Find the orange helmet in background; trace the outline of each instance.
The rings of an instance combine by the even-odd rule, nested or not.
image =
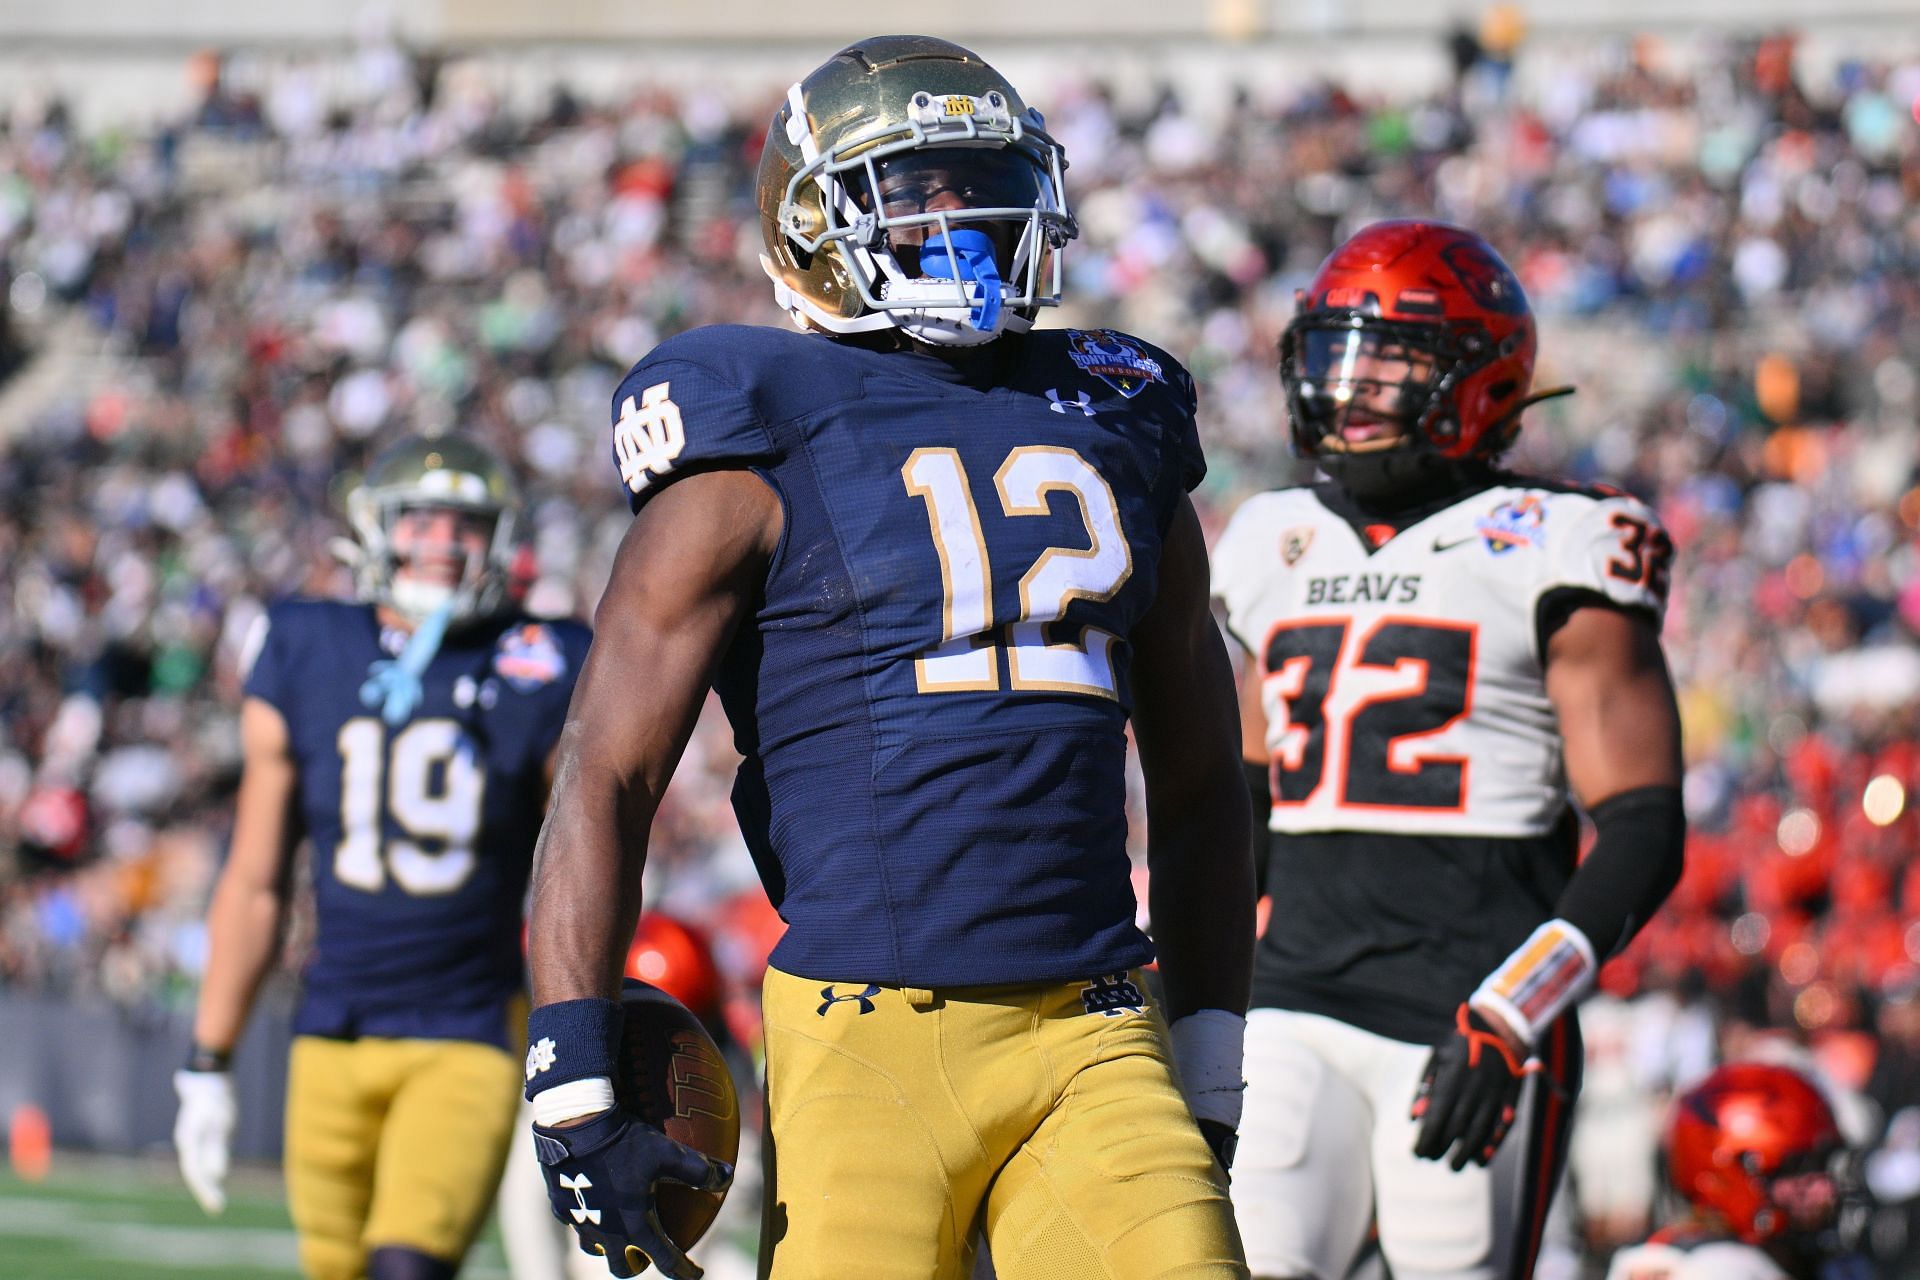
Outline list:
[[[1843,1146],[1833,1109],[1818,1089],[1801,1074],[1784,1066],[1760,1063],[1738,1063],[1722,1066],[1676,1100],[1665,1139],[1670,1184],[1690,1205],[1719,1220],[1743,1242],[1755,1245],[1828,1226],[1838,1204],[1838,1188],[1829,1170],[1833,1157]]]
[[[710,948],[702,933],[664,913],[649,911],[641,914],[625,963],[624,974],[665,991],[702,1019],[716,1014],[721,992],[721,978]]]
[[[1335,250],[1297,297],[1297,311],[1280,340],[1280,374],[1286,390],[1295,450],[1319,463],[1337,481],[1363,498],[1389,496],[1463,463],[1490,461],[1510,445],[1529,397],[1537,342],[1535,321],[1519,281],[1500,255],[1480,236],[1458,227],[1426,220],[1399,220],[1369,225]],[[1381,396],[1392,402],[1391,412],[1408,430],[1380,447],[1344,444],[1342,432],[1356,402]],[[1390,382],[1363,372],[1362,360],[1405,370]]]

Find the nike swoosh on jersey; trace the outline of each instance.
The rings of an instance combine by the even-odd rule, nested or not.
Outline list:
[[[1436,537],[1433,543],[1432,550],[1436,553],[1441,553],[1480,540],[1481,535],[1476,533],[1449,541]]]

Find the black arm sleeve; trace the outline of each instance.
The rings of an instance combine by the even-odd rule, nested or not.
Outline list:
[[[1268,768],[1264,765],[1243,760],[1242,765],[1253,819],[1251,833],[1251,850],[1255,873],[1255,900],[1266,894],[1270,855],[1270,833],[1267,819],[1272,806]]]
[[[1594,806],[1590,813],[1597,829],[1597,842],[1578,867],[1558,903],[1556,915],[1578,927],[1594,947],[1600,963],[1624,948],[1666,898],[1681,877],[1686,822],[1678,786],[1648,786],[1624,792]]]

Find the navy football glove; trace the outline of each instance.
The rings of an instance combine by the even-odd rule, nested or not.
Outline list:
[[[731,1182],[733,1169],[675,1141],[617,1106],[572,1127],[556,1128],[534,1125],[535,1144],[555,1216],[575,1230],[585,1253],[605,1255],[612,1277],[635,1277],[650,1264],[674,1280],[699,1280],[703,1270],[688,1259],[664,1231],[655,1207],[654,1184],[659,1181],[676,1182],[707,1191],[723,1191]]]
[[[1417,1158],[1442,1160],[1452,1148],[1451,1168],[1459,1172],[1469,1161],[1487,1166],[1511,1126],[1525,1077],[1540,1068],[1536,1062],[1523,1063],[1488,1021],[1463,1002],[1456,1012],[1456,1029],[1433,1047],[1410,1115],[1421,1122],[1414,1149]]]

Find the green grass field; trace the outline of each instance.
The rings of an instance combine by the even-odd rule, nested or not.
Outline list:
[[[230,1204],[221,1219],[207,1219],[188,1195],[171,1161],[120,1159],[57,1152],[48,1179],[32,1184],[0,1171],[0,1276],[12,1280],[120,1280],[133,1276],[169,1280],[277,1280],[298,1277],[295,1242],[278,1176],[266,1169],[240,1168],[229,1182]],[[492,1225],[462,1270],[463,1280],[505,1280],[507,1273]]]

